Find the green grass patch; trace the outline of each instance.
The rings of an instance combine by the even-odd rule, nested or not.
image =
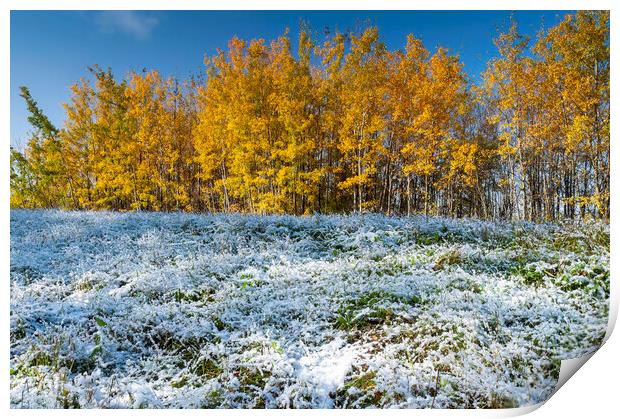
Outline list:
[[[336,395],[337,405],[360,408],[377,407],[381,407],[381,403],[383,396],[383,392],[376,390],[376,371],[369,371],[357,376],[351,377],[337,390]]]

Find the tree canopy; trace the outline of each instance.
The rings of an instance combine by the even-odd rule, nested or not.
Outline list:
[[[165,77],[156,71],[133,72],[122,79],[97,66],[89,68],[89,75],[71,86],[64,124],[57,130],[23,86],[21,91],[33,130],[25,150],[11,149],[11,207],[42,208],[273,213],[357,212],[416,213],[541,221],[588,216],[609,219],[610,82],[609,63],[609,13],[604,11],[578,11],[531,40],[521,35],[516,22],[495,40],[499,56],[489,62],[480,83],[472,83],[459,58],[442,47],[430,52],[414,35],[408,35],[404,49],[389,51],[375,26],[356,32],[326,34],[324,39],[314,39],[307,27],[299,30],[297,51],[292,50],[289,31],[273,41],[231,39],[226,49],[205,60],[206,76],[181,80]]]

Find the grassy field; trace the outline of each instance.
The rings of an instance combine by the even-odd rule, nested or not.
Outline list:
[[[460,407],[493,408],[522,406],[546,400],[556,383],[560,360],[592,352],[601,344],[608,320],[609,280],[609,227],[601,224],[543,225],[416,217],[398,218],[375,215],[315,217],[72,212],[11,211],[11,359],[11,406],[17,408],[165,407],[206,408],[231,407],[259,408],[308,407],[358,408],[375,407],[432,408]]]

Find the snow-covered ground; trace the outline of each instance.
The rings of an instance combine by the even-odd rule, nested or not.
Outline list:
[[[397,218],[376,215],[315,217],[71,212],[51,211],[11,211],[11,406],[21,408],[52,407],[437,407],[513,407],[544,401],[555,385],[560,361],[596,350],[602,339],[607,325],[609,288],[609,227],[598,224],[571,226],[501,223],[421,217]]]

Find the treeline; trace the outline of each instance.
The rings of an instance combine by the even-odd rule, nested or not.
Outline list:
[[[279,213],[383,212],[389,214],[419,213],[487,218],[512,218],[538,221],[584,217],[609,218],[609,12],[585,12],[567,16],[557,26],[541,31],[533,42],[519,34],[516,22],[495,40],[499,57],[489,62],[479,84],[472,83],[458,58],[442,48],[430,53],[417,38],[409,34],[404,50],[389,51],[375,27],[356,32],[326,34],[321,43],[311,38],[309,30],[300,30],[297,53],[293,53],[288,32],[274,41],[231,39],[227,49],[206,60],[207,78],[182,81],[163,77],[156,71],[133,73],[120,81],[108,70],[89,68],[92,81],[84,78],[72,87],[63,128],[57,129],[41,111],[26,88],[22,89],[34,131],[24,151],[11,150],[11,207],[89,209]]]

